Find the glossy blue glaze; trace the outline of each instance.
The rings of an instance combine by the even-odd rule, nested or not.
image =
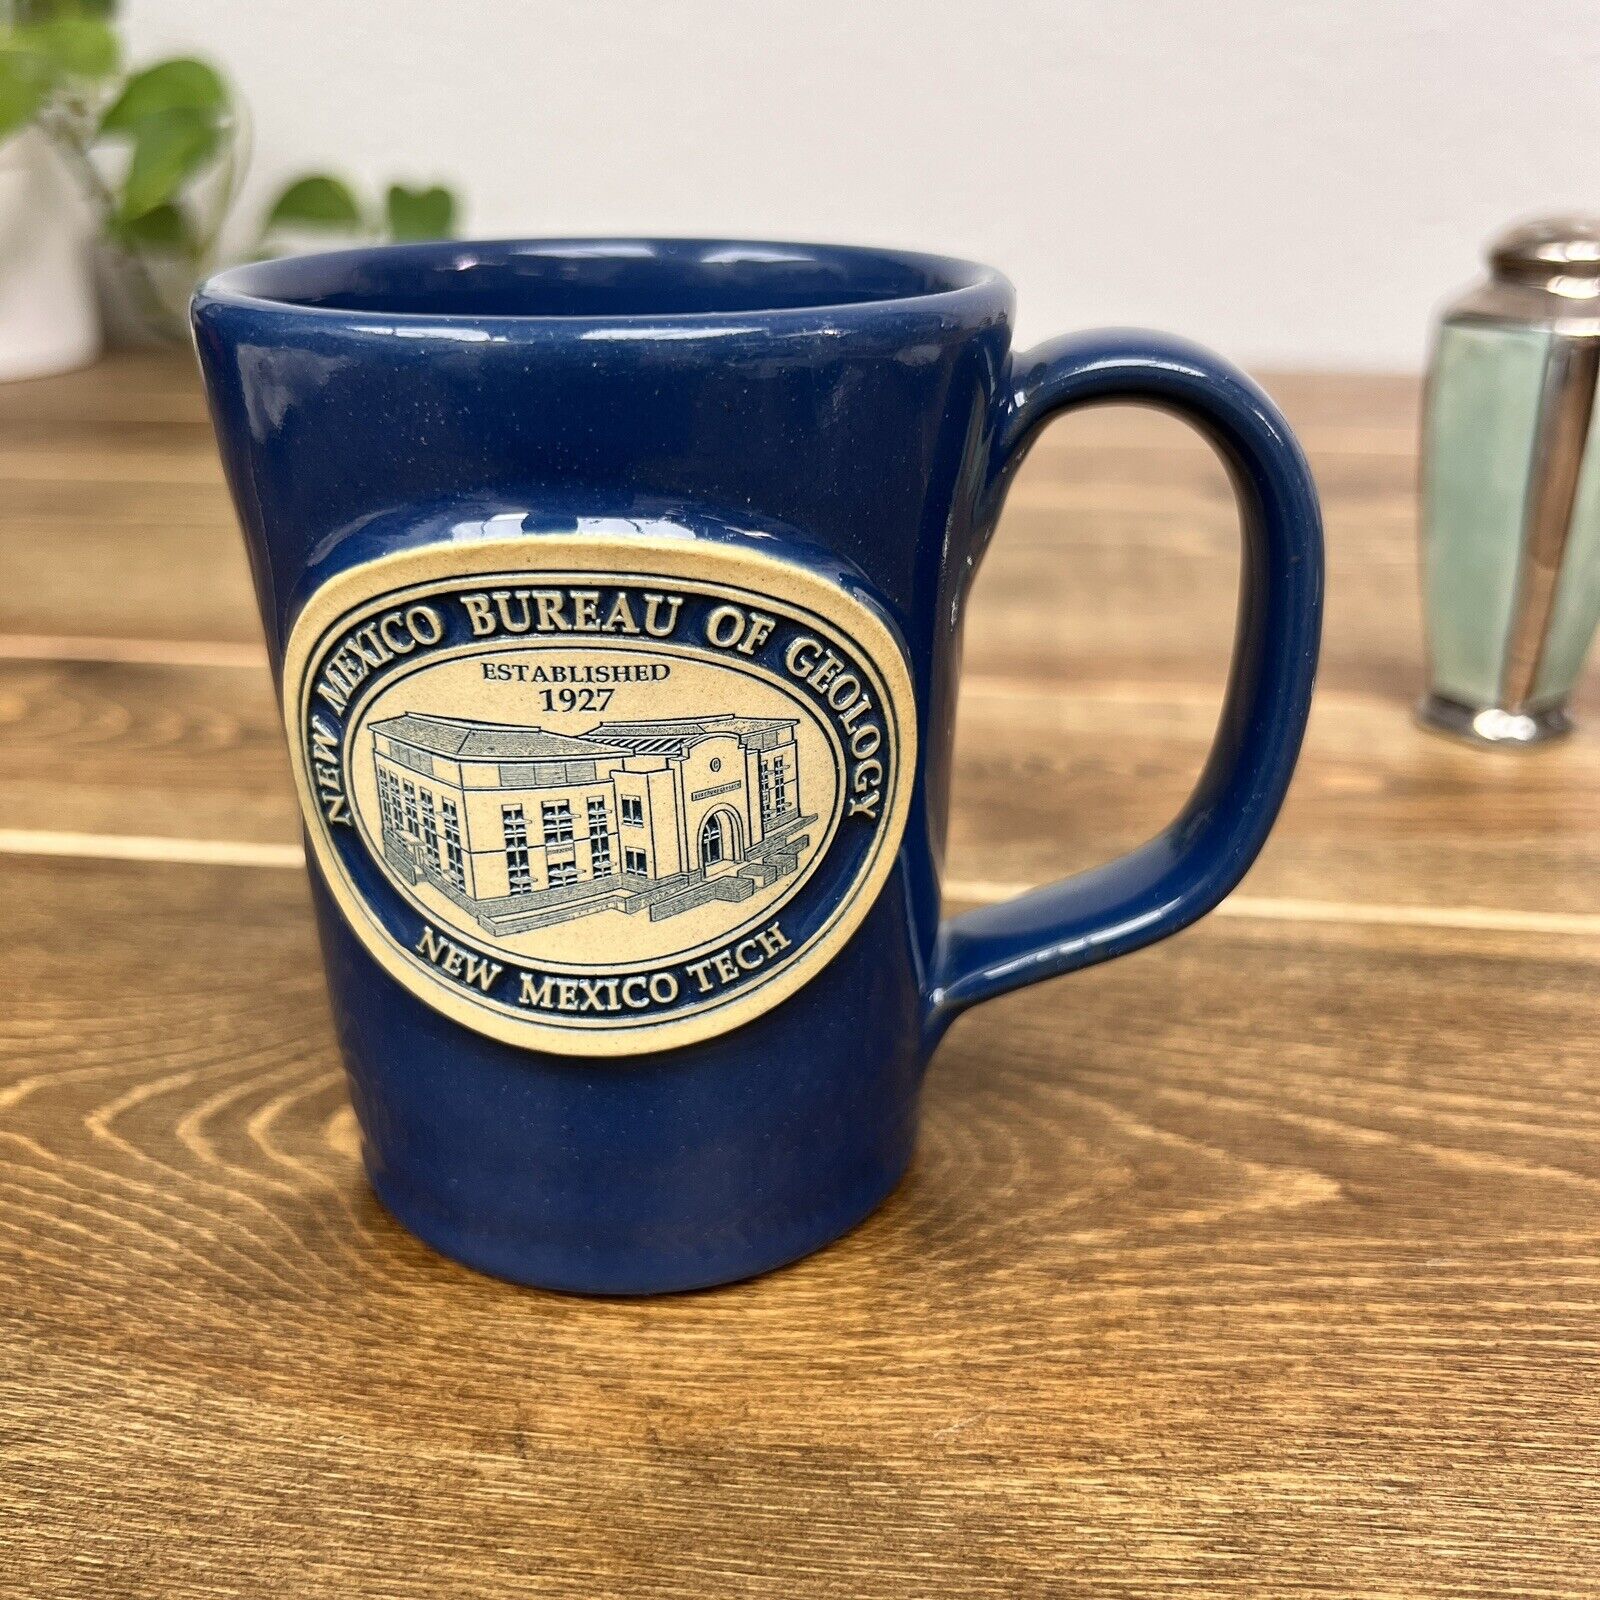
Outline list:
[[[998,497],[1041,424],[1071,407],[1107,400],[1139,401],[1168,410],[1191,422],[1210,440],[1230,471],[1239,499],[1244,549],[1238,630],[1228,692],[1210,757],[1182,814],[1155,839],[1114,862],[1014,900],[957,916],[942,928],[934,963],[932,1025],[936,1031],[962,1008],[1023,985],[1127,953],[1176,932],[1210,910],[1239,882],[1265,842],[1292,776],[1309,707],[1318,653],[1323,582],[1320,514],[1309,469],[1283,418],[1254,384],[1204,351],[1176,340],[1137,332],[1101,333],[1053,340],[1021,360],[993,450],[992,475]]]
[[[581,515],[670,521],[688,537],[751,543],[862,589],[905,640],[921,737],[911,816],[892,876],[843,952],[789,1000],[711,1042],[619,1061],[577,1060],[504,1045],[450,1022],[389,977],[351,933],[313,869],[313,888],[337,1026],[374,1187],[398,1218],[460,1261],[523,1282],[595,1293],[688,1289],[760,1272],[822,1245],[868,1213],[894,1187],[913,1150],[918,1088],[931,1049],[956,1011],[991,994],[1150,943],[1210,909],[1248,867],[1280,804],[1305,722],[1317,642],[1322,560],[1315,498],[1301,457],[1269,401],[1234,371],[1190,347],[1140,334],[1095,334],[1012,358],[1010,285],[990,270],[937,257],[836,248],[720,242],[580,241],[406,246],[255,265],[214,278],[196,298],[193,323],[225,466],[246,534],[264,626],[276,661],[298,607],[317,583],[380,547],[481,538],[487,521],[532,539]],[[1143,399],[1188,415],[1217,442],[1239,482],[1246,527],[1245,593],[1233,687],[1215,752],[1185,817],[1140,853],[1060,887],[940,925],[939,889],[962,609],[1012,471],[1042,421],[1078,402]]]

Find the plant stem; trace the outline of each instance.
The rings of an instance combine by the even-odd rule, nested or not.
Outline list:
[[[122,276],[149,331],[169,340],[177,335],[177,322],[139,253],[109,238],[109,224],[116,211],[116,200],[93,163],[71,114],[49,106],[40,111],[37,121],[41,131],[66,162],[99,218],[101,238]]]

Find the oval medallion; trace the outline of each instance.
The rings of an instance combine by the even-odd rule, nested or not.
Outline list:
[[[622,1055],[686,1044],[727,1031],[790,996],[836,954],[870,908],[890,872],[909,808],[916,720],[904,652],[879,613],[812,569],[721,543],[542,535],[418,547],[347,569],[316,590],[295,623],[284,658],[284,703],[296,780],[318,864],[342,912],[373,957],[412,992],[456,1021],[508,1042],[577,1055]]]

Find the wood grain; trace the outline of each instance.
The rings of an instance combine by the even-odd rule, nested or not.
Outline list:
[[[119,834],[158,834],[251,841],[290,841],[300,836],[282,734],[264,664],[246,670],[107,661],[39,660],[7,661],[0,655],[0,733],[10,758],[0,772],[0,818],[6,826]]]
[[[1328,665],[1291,804],[1239,907],[1148,953],[998,1002],[957,1024],[931,1072],[917,1164],[890,1204],[833,1249],[755,1283],[669,1301],[596,1303],[506,1288],[438,1259],[385,1217],[362,1183],[298,871],[94,857],[96,838],[239,844],[281,863],[297,834],[243,570],[187,369],[144,356],[69,379],[0,388],[0,880],[9,946],[0,992],[0,1594],[51,1597],[797,1596],[1578,1595],[1600,1593],[1600,1104],[1595,1095],[1600,744],[1592,732],[1526,760],[1477,758],[1410,727],[1417,662],[1410,491],[1414,385],[1400,380],[1309,378],[1275,384],[1306,434],[1328,505],[1332,560]],[[1232,604],[1235,528],[1218,471],[1171,424],[1103,411],[1050,434],[1027,465],[974,601],[949,876],[973,888],[1032,880],[1100,859],[1158,826],[1191,782],[1212,726]],[[89,854],[7,854],[7,831],[40,844],[75,832]]]
[[[1433,904],[1600,914],[1600,742],[1589,733],[1529,758],[1487,759],[1415,729],[1396,698],[1321,690],[1302,763],[1280,825],[1245,885],[1247,895],[1401,905]],[[264,668],[179,667],[146,663],[0,658],[0,734],[16,757],[0,775],[0,826],[290,845],[300,836],[282,754],[282,737]],[[964,690],[947,876],[953,881],[1029,884],[1093,865],[1151,835],[1174,813],[1204,758],[1216,712],[1212,687],[1097,681],[1069,690],[972,673]]]
[[[918,1165],[888,1207],[835,1249],[750,1286],[662,1303],[595,1304],[505,1289],[439,1260],[385,1219],[364,1189],[332,1059],[299,881],[290,874],[12,861],[0,869],[19,957],[4,974],[7,1463],[11,1592],[152,1594],[950,1594],[1579,1592],[1595,1571],[1600,1277],[1600,1117],[1592,1098],[1594,948],[1541,939],[1211,925],[1148,955],[1021,998],[959,1025],[933,1073]],[[100,910],[91,923],[63,915],[62,893]]]

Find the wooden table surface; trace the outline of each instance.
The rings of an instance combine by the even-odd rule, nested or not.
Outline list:
[[[1477,755],[1414,730],[1407,712],[1419,685],[1413,513],[1415,385],[1402,379],[1286,378],[1270,383],[1302,431],[1326,500],[1331,570],[1325,661],[1305,757],[1280,826],[1255,871],[1222,912],[1159,948],[999,1002],[958,1022],[930,1073],[919,1158],[891,1202],[835,1248],[757,1282],[659,1302],[594,1302],[508,1288],[439,1259],[391,1222],[365,1190],[321,988],[285,764],[236,533],[187,361],[133,356],[72,377],[0,388],[0,872],[9,956],[0,972],[0,1586],[3,1596],[716,1596],[1515,1595],[1600,1593],[1600,1113],[1595,984],[1600,947],[1600,699],[1588,683],[1574,740],[1530,755]],[[1180,800],[1209,739],[1232,620],[1237,522],[1222,471],[1174,422],[1121,410],[1084,415],[1051,431],[1020,477],[974,602],[948,890],[969,903],[1102,859],[1158,827]]]

